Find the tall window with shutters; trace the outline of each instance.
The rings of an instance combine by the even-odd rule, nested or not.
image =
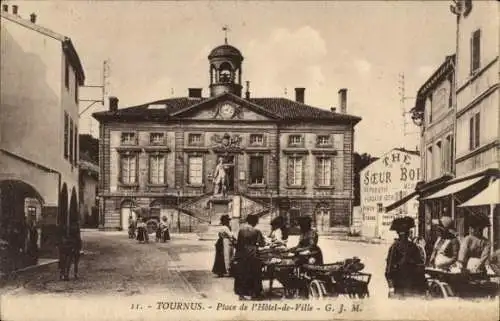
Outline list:
[[[291,156],[288,160],[288,185],[291,186],[302,186],[303,184],[303,161],[304,161],[302,156]]]
[[[448,147],[448,167],[447,169],[449,173],[453,172],[454,168],[454,140],[452,135],[448,135],[446,138],[447,143]]]
[[[64,112],[64,147],[63,145],[64,153],[64,158],[67,159],[69,158],[69,116],[67,112]]]
[[[157,154],[153,155],[150,155],[149,160],[149,180],[151,184],[160,185],[164,184],[165,182],[165,156],[161,154]]]
[[[188,167],[188,184],[195,185],[201,185],[202,183],[203,161],[203,157],[201,156],[196,156],[192,155],[194,156],[189,156]]]
[[[125,154],[121,156],[120,164],[121,168],[120,169],[120,173],[121,183],[126,184],[135,184],[137,181],[137,160],[136,155],[132,154]]]
[[[429,180],[433,178],[433,150],[432,146],[428,146],[426,153],[426,180]]]
[[[74,91],[74,95],[75,103],[77,103],[78,105],[79,99],[79,85],[77,80],[75,79]]]
[[[434,158],[434,163],[435,169],[434,174],[439,177],[442,173],[443,167],[444,169],[443,162],[443,148],[441,140],[436,143],[436,149],[434,154],[435,160]]]
[[[73,143],[74,151],[74,157],[73,162],[74,166],[77,166],[78,162],[78,136],[79,138],[78,132],[78,128],[75,124],[74,131],[74,145]]]
[[[250,184],[263,184],[265,183],[264,176],[264,157],[262,156],[250,156]]]
[[[69,137],[69,160],[72,165],[74,162],[74,128],[73,121],[70,117],[69,128],[70,132]]]
[[[469,150],[473,150],[480,146],[480,113],[478,112],[473,115],[469,120]]]
[[[477,72],[480,68],[481,50],[481,31],[480,29],[473,31],[471,38],[471,47],[470,45],[471,50],[470,73],[472,75]]]
[[[328,157],[318,157],[316,160],[316,170],[315,168],[316,176],[316,184],[319,186],[331,186],[332,184],[332,158]]]

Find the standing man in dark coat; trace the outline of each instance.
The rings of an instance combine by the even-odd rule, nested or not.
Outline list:
[[[396,231],[399,236],[390,248],[388,254],[385,276],[389,286],[389,296],[393,295],[400,298],[415,296],[424,295],[426,291],[425,268],[423,260],[417,245],[409,240],[409,232],[411,228],[415,227],[414,219],[408,217],[394,219],[390,229]]]
[[[260,259],[258,257],[258,247],[262,247],[265,246],[265,240],[262,232],[254,227],[258,224],[258,217],[254,215],[248,215],[246,223],[241,226],[238,233],[235,256],[235,277],[234,290],[241,300],[251,298],[256,299],[261,297],[263,289],[261,271],[262,268]]]
[[[69,272],[72,264],[74,264],[74,278],[77,279],[78,277],[78,267],[80,256],[80,252],[82,247],[82,243],[80,229],[78,223],[72,223],[70,227],[69,226],[69,231],[64,228],[61,229],[61,236],[59,248],[59,261],[60,279],[67,281],[69,280]]]

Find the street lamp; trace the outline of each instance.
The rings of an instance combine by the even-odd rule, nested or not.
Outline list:
[[[419,127],[422,126],[423,122],[424,113],[420,110],[413,109],[409,112],[411,112],[411,118],[414,124]]]

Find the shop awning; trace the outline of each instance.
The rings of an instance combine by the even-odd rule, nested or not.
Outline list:
[[[485,177],[481,176],[479,177],[473,178],[449,185],[448,186],[433,194],[422,199],[424,199],[424,200],[440,198],[446,196],[457,193],[471,186],[479,181]]]
[[[488,205],[495,204],[499,204],[499,198],[500,190],[499,180],[495,180],[485,189],[477,195],[472,198],[463,204],[459,205],[459,207],[476,206]]]
[[[396,208],[417,197],[418,197],[418,193],[415,191],[395,202],[385,207],[385,212],[388,212]]]

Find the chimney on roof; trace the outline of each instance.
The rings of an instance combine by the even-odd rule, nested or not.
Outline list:
[[[110,96],[109,99],[109,111],[114,112],[118,110],[118,103],[119,99],[118,98],[114,96]]]
[[[347,105],[347,89],[345,88],[343,88],[338,91],[339,100],[339,104],[340,112],[342,113],[346,113]]]
[[[3,7],[3,12],[8,12],[8,5],[5,4],[1,7]]]
[[[250,81],[246,81],[246,88],[245,97],[246,99],[250,99]]]
[[[37,15],[35,13],[31,13],[30,18],[31,23],[34,23],[32,24],[36,23],[36,21]]]
[[[191,98],[202,98],[202,88],[189,88],[188,91],[188,97]]]
[[[304,103],[305,93],[305,88],[304,88],[298,87],[300,88],[295,88],[295,100],[300,103]]]
[[[12,12],[14,15],[18,15],[18,5],[12,5]]]

